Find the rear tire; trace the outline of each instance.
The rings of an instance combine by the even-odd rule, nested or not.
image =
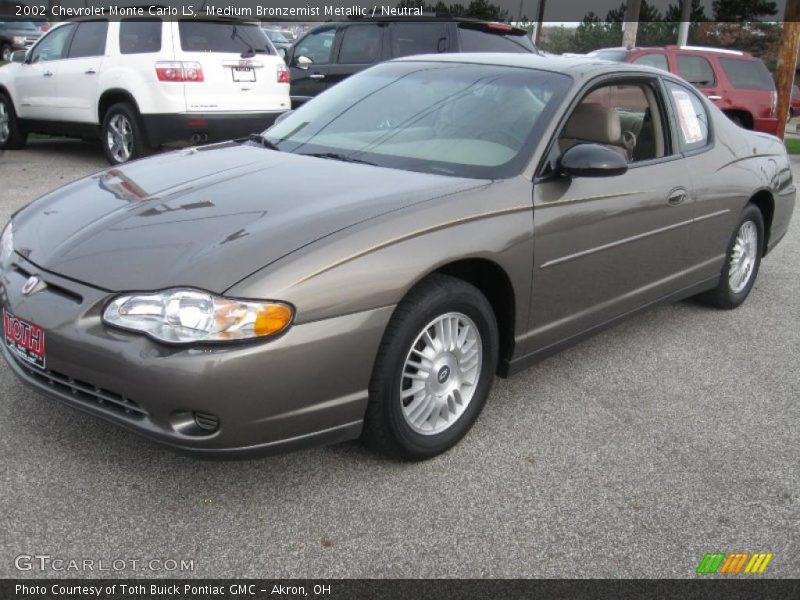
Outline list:
[[[716,288],[700,296],[705,303],[723,309],[733,309],[742,304],[748,296],[755,282],[759,270],[764,244],[764,224],[762,212],[754,204],[748,204],[744,209],[728,245],[725,263]]]
[[[104,153],[109,163],[113,165],[122,164],[146,155],[148,147],[145,138],[140,116],[136,108],[130,104],[125,102],[112,105],[105,114],[102,125],[100,139]]]
[[[457,278],[438,274],[430,277],[411,290],[394,312],[378,352],[369,391],[369,400],[362,436],[363,442],[370,448],[390,456],[410,460],[427,459],[443,452],[455,445],[469,430],[479,415],[491,388],[497,363],[499,342],[497,324],[491,305],[477,288]]]
[[[27,141],[27,133],[21,129],[15,110],[13,103],[6,94],[0,93],[0,150],[15,150],[24,148]]]

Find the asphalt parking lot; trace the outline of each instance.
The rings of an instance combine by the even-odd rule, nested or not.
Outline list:
[[[194,559],[194,571],[182,573],[123,570],[115,574],[128,576],[349,577],[691,577],[706,551],[774,552],[767,576],[800,577],[800,276],[800,219],[796,214],[789,235],[765,261],[750,299],[736,312],[720,312],[689,301],[651,310],[506,380],[499,380],[479,421],[464,441],[451,452],[422,464],[402,464],[374,456],[353,443],[244,462],[213,462],[181,456],[27,390],[0,363],[0,577],[114,575],[108,572],[17,571],[15,556],[41,554],[66,559]],[[106,166],[98,147],[80,142],[34,139],[26,151],[0,153],[0,220],[43,193]],[[800,161],[794,162],[795,177],[800,180]]]

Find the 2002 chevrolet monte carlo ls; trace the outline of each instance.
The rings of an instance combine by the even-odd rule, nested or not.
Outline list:
[[[646,306],[700,294],[719,308],[733,308],[746,300],[763,258],[786,233],[796,198],[787,154],[777,138],[740,129],[689,85],[663,71],[596,60],[497,54],[414,56],[378,65],[339,84],[281,120],[260,136],[143,159],[73,183],[30,204],[15,215],[2,236],[3,356],[20,379],[51,397],[177,448],[211,454],[240,455],[362,437],[373,448],[404,458],[428,458],[454,445],[476,421],[497,373],[504,376]]]

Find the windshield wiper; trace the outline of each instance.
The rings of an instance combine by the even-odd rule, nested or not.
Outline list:
[[[342,161],[369,165],[374,166],[378,166],[375,163],[355,158],[338,153],[332,152],[328,152],[324,153],[309,153],[303,155],[310,156],[320,158],[336,160]]]
[[[279,147],[274,143],[261,134],[250,134],[247,138],[243,138],[236,140],[242,143],[248,141],[257,143],[268,149],[276,151],[281,151]]]

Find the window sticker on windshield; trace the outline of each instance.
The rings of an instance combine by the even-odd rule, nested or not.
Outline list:
[[[672,90],[672,94],[676,105],[682,133],[686,143],[694,143],[702,141],[704,138],[703,129],[699,118],[690,96],[687,92],[680,90]]]

